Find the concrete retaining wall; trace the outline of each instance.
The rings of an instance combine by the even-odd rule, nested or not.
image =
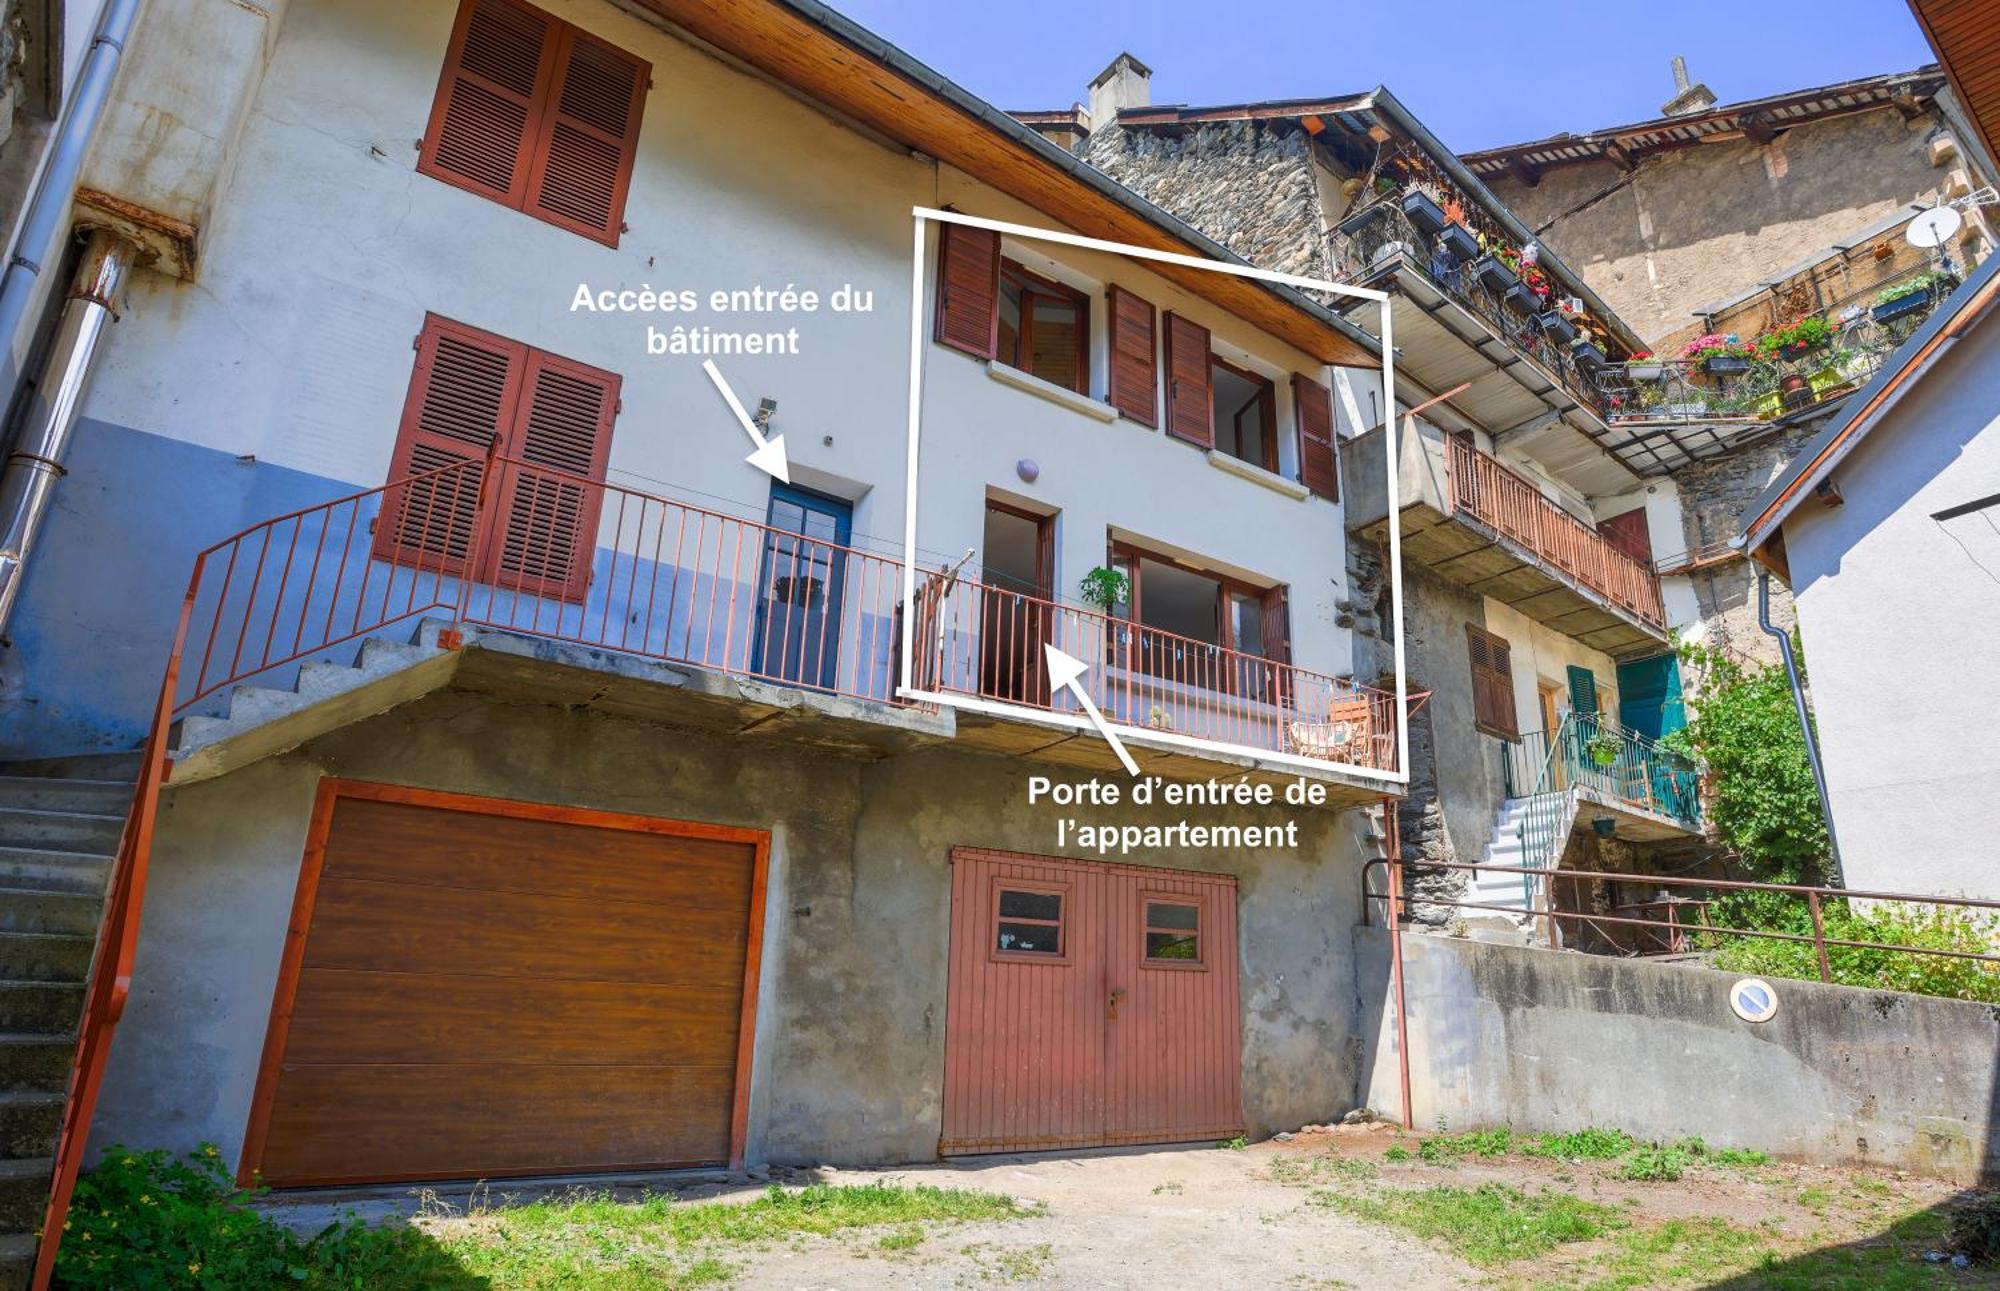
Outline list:
[[[1699,1135],[1712,1145],[1759,1149],[1784,1158],[1820,1164],[1869,1164],[1961,1179],[2000,1170],[2000,1146],[1994,1142],[1996,1061],[2000,1061],[2000,1009],[1973,1003],[1802,982],[1775,981],[1781,1007],[1771,1022],[1754,1025],[1737,1019],[1726,997],[1735,975],[1699,968],[1643,963],[1419,935],[1403,939],[1414,1117],[1418,1129],[1499,1126],[1538,1132],[1608,1125],[1649,1140]],[[1381,929],[1358,929],[1355,940],[1366,1043],[1362,1085],[1368,1105],[1393,1116],[1399,1108],[1394,1011],[1383,1008],[1389,992],[1389,941]]]

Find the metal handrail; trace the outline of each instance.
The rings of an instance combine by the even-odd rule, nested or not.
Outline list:
[[[1903,908],[1939,907],[2000,913],[2000,900],[1681,876],[1613,873],[1602,871],[1437,861],[1408,862],[1383,856],[1363,862],[1362,877],[1364,925],[1373,926],[1372,903],[1386,899],[1370,885],[1367,874],[1377,866],[1403,871],[1410,869],[1519,873],[1531,878],[1641,883],[1647,886],[1691,888],[1727,893],[1762,892],[1797,898],[1805,904],[1815,931],[1811,935],[1764,929],[1736,928],[1707,921],[1697,929],[1679,928],[1705,935],[1748,937],[1814,946],[1822,981],[1831,981],[1828,948],[1885,951],[2000,964],[2000,951],[1983,952],[1839,938],[1826,935],[1823,921],[1828,902],[1860,901]],[[1554,920],[1634,926],[1656,931],[1668,927],[1660,921],[1607,914],[1555,910],[1552,906],[1542,914]],[[1488,902],[1454,900],[1426,894],[1422,904],[1460,909],[1514,913],[1512,908]],[[1407,892],[1406,878],[1396,885]],[[1406,907],[1411,898],[1402,898],[1399,904]],[[1390,917],[1400,918],[1399,908]]]

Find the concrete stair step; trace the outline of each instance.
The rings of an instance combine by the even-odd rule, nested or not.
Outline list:
[[[65,1103],[65,1096],[62,1092],[18,1091],[0,1094],[0,1159],[18,1159],[50,1156],[53,1152]]]
[[[0,980],[25,982],[34,981],[79,985],[87,981],[95,940],[91,935],[0,932]]]
[[[95,936],[99,925],[103,902],[99,895],[10,888],[0,888],[0,932],[50,933]]]
[[[0,847],[19,847],[49,849],[109,856],[114,855],[125,823],[125,813],[90,813],[0,807]]]
[[[45,1156],[0,1160],[0,1231],[31,1232],[41,1223],[53,1173],[53,1157]]]
[[[27,1291],[31,1281],[37,1246],[32,1233],[0,1234],[0,1291]]]
[[[47,891],[96,896],[105,894],[114,859],[109,856],[49,849],[0,847],[0,888]]]
[[[84,780],[37,776],[0,775],[0,807],[116,815],[123,817],[129,810],[133,795],[133,783],[116,780]]]
[[[82,1013],[85,987],[81,982],[66,983],[41,980],[0,980],[0,1030],[22,1033],[64,1034],[74,1030]]]
[[[142,761],[142,753],[137,750],[118,752],[102,752],[8,761],[0,761],[0,774],[18,777],[119,781],[130,785],[137,781]]]
[[[61,1035],[0,1033],[0,1092],[39,1092],[66,1090],[76,1047],[75,1034]]]

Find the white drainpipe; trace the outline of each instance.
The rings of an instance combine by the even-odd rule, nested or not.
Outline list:
[[[18,438],[0,476],[0,639],[4,639],[8,621],[19,594],[25,565],[63,468],[61,464],[103,334],[116,318],[115,298],[135,252],[131,244],[109,232],[97,231],[91,235],[48,352],[44,375],[28,399]]]

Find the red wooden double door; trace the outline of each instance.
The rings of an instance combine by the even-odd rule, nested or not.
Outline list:
[[[954,850],[945,1090],[940,1151],[946,1155],[1124,1144],[1228,1139],[1242,1132],[1235,880],[1228,876],[1105,864],[965,848]]]

